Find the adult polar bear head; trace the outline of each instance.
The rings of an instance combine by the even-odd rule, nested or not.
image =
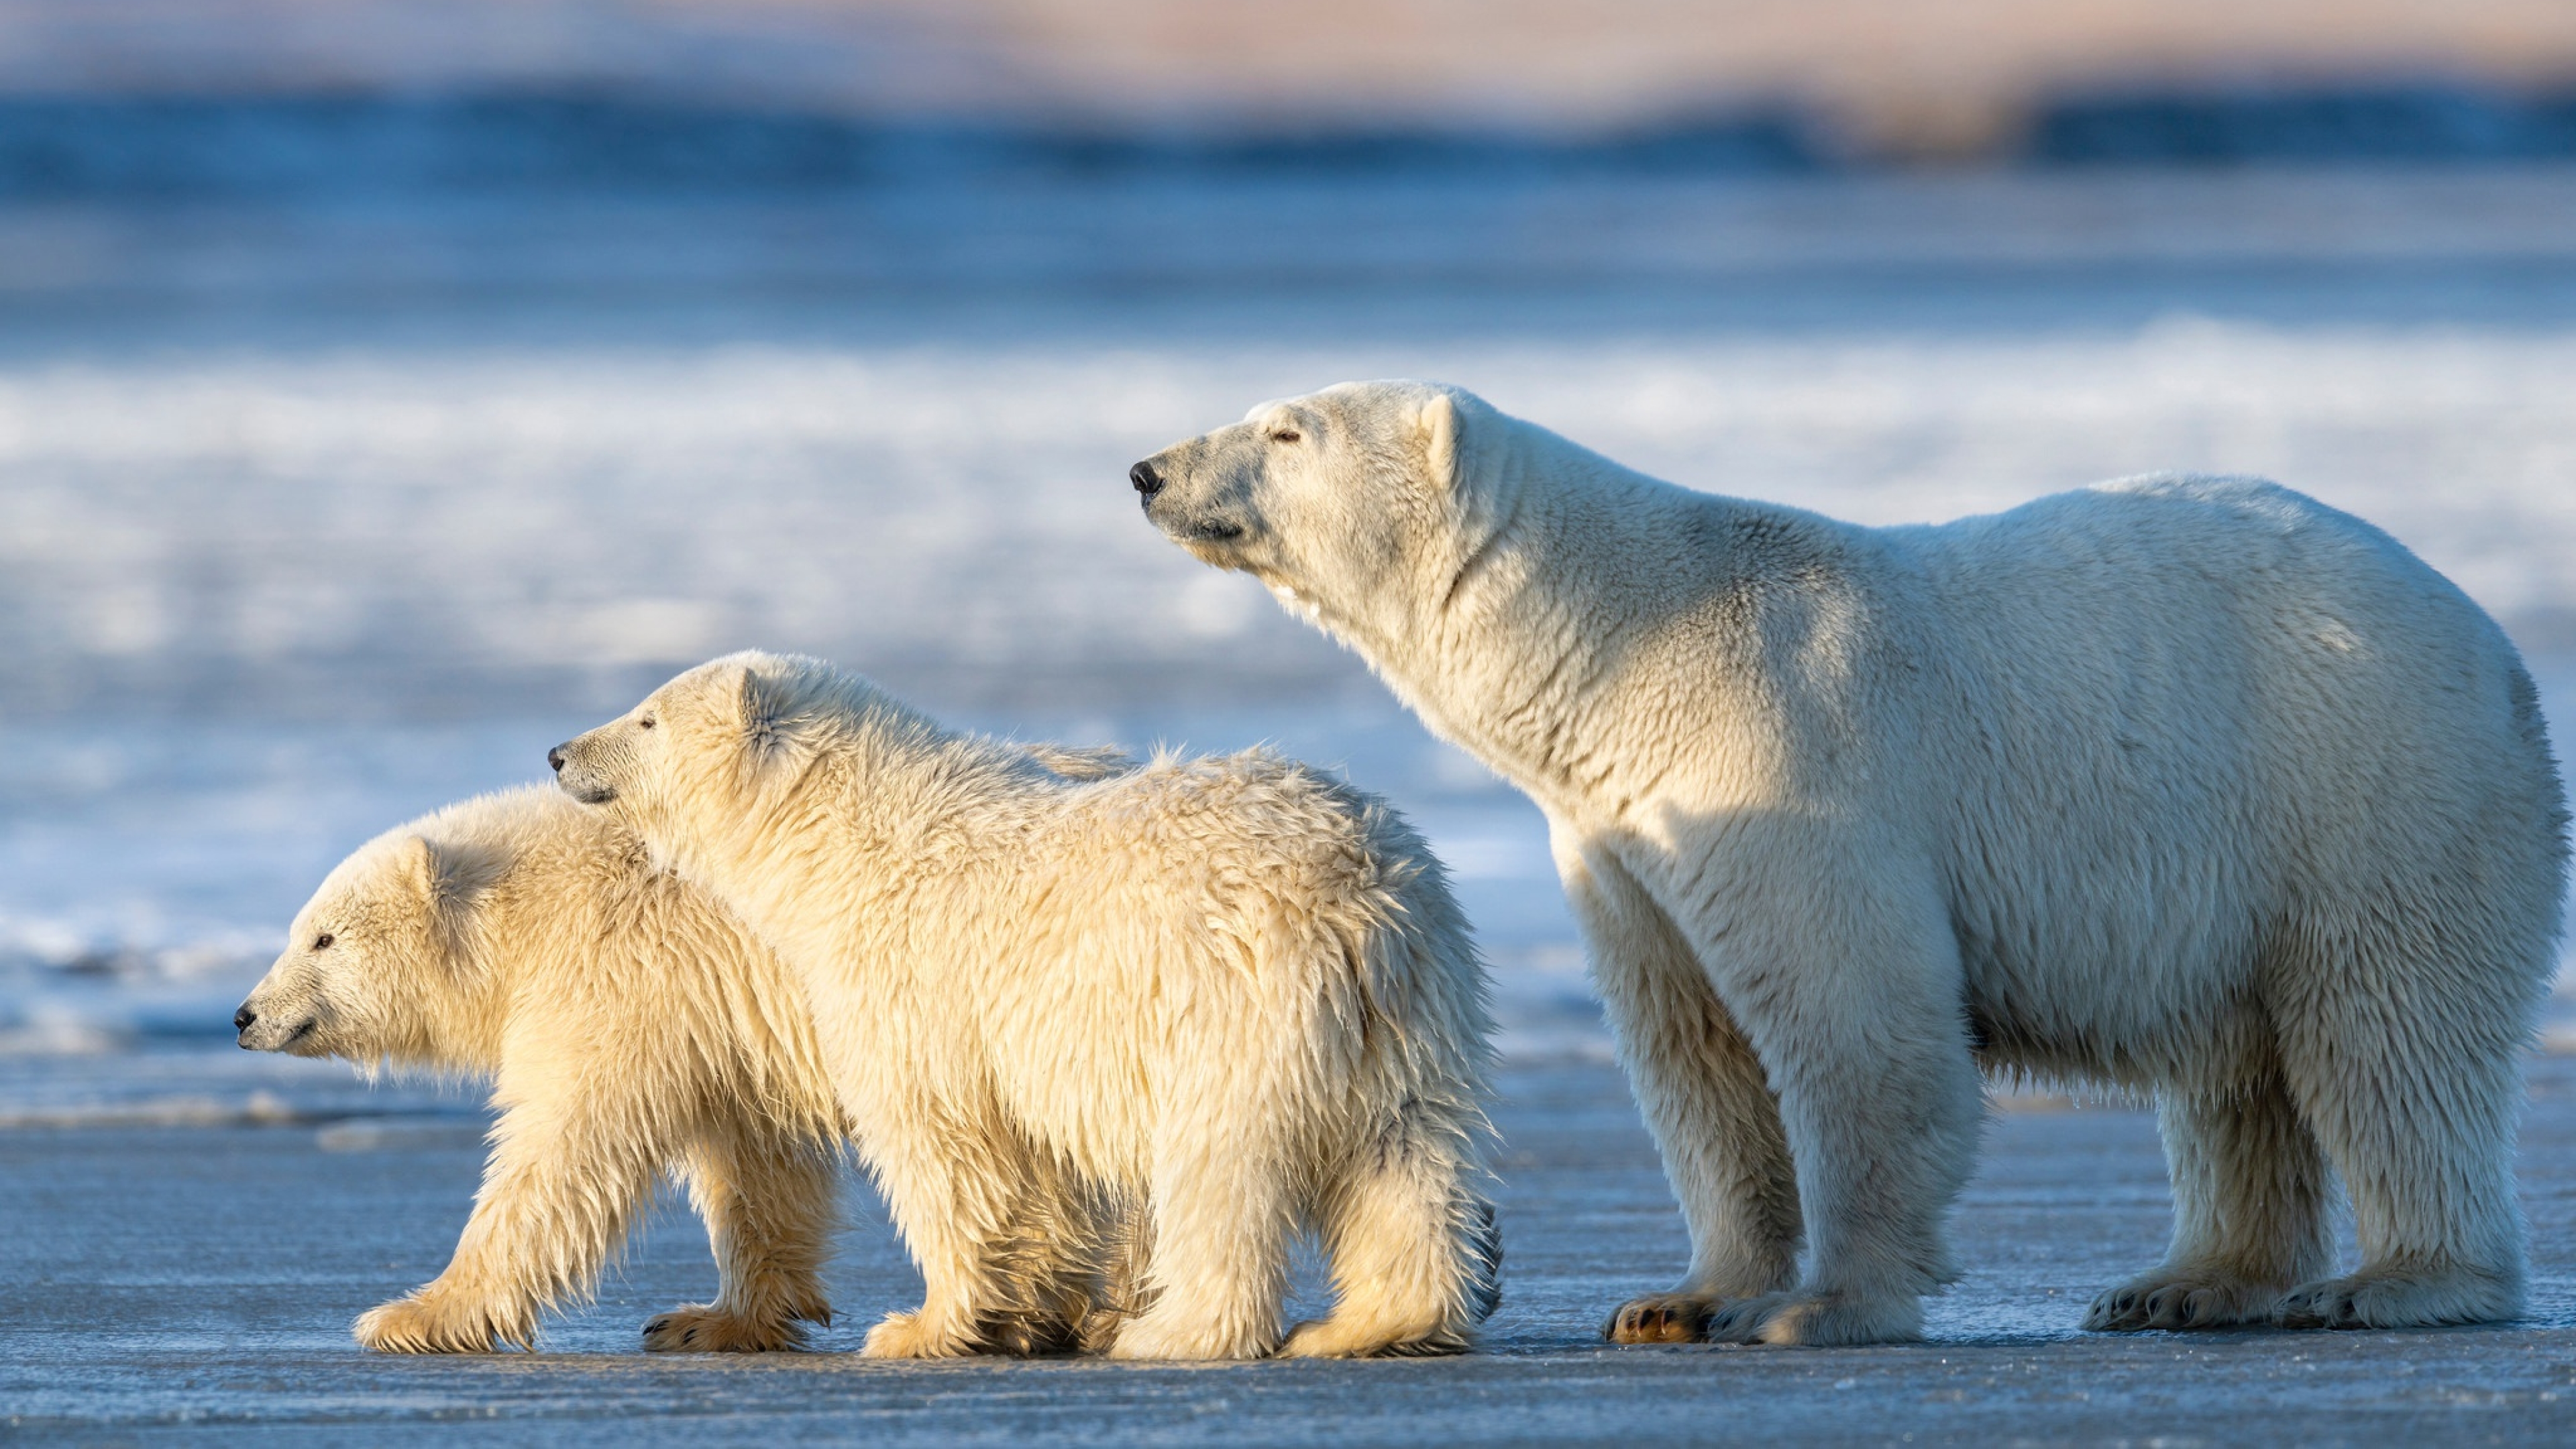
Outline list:
[[[1514,509],[1514,459],[1537,447],[1572,461],[1592,456],[1555,435],[1502,415],[1467,391],[1439,384],[1397,380],[1342,384],[1308,396],[1258,405],[1240,423],[1176,445],[1134,466],[1130,476],[1151,522],[1206,563],[1256,575],[1287,605],[1367,653],[1406,637],[1422,604],[1446,597]]]

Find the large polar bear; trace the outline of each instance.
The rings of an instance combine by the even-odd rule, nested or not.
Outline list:
[[[1156,762],[1097,782],[1071,782],[990,741],[946,730],[857,677],[805,659],[743,653],[683,673],[628,714],[549,753],[567,792],[613,809],[675,870],[727,903],[801,975],[858,1145],[927,1281],[924,1305],[876,1326],[865,1351],[885,1357],[947,1356],[985,1347],[991,1318],[1016,1306],[1027,1251],[1127,1221],[1142,1243],[1136,1313],[1116,1329],[1108,1352],[1133,1359],[1455,1351],[1495,1304],[1497,1253],[1479,1160],[1489,1024],[1468,928],[1422,840],[1382,804],[1310,770],[1263,754]],[[1335,1280],[1333,1313],[1281,1339],[1288,1250],[1301,1229],[1317,1234]]]
[[[772,954],[704,894],[655,869],[635,838],[548,787],[527,787],[458,804],[380,835],[333,870],[296,918],[288,947],[234,1017],[243,1047],[492,1078],[500,1115],[476,1206],[448,1267],[428,1285],[364,1314],[354,1331],[365,1346],[396,1352],[488,1352],[503,1343],[531,1346],[542,1308],[588,1289],[666,1169],[682,1175],[709,1230],[722,1277],[717,1299],[656,1317],[644,1330],[648,1349],[746,1352],[801,1343],[800,1322],[830,1320],[819,1270],[830,1248],[845,1133],[799,988]]]
[[[2168,476],[2109,484],[1942,526],[1870,529],[1655,482],[1446,386],[1384,381],[1255,408],[1243,422],[1166,450],[1130,471],[1150,520],[1205,562],[1249,572],[1368,660],[1434,731],[1476,753],[1540,804],[1628,1069],[1686,1215],[1694,1256],[1680,1285],[1617,1310],[1614,1339],[1861,1343],[1916,1335],[1922,1294],[1953,1276],[1943,1221],[1971,1166],[1980,1120],[1980,1066],[2154,1091],[2174,1179],[2177,1226],[2164,1264],[2096,1300],[2088,1327],[2389,1326],[2505,1319],[2522,1301],[2524,1244],[2510,1173],[2522,1054],[2551,963],[2565,868],[2563,796],[2530,681],[2502,633],[2471,601],[2379,531],[2275,485]],[[2363,1262],[2337,1276],[2328,1221],[2330,1162],[2351,1193]]]

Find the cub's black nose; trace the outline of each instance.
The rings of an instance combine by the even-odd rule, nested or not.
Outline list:
[[[248,1030],[257,1019],[256,1013],[246,1005],[236,1010],[232,1020],[238,1032]]]
[[[1150,501],[1164,488],[1164,482],[1150,463],[1141,461],[1131,468],[1129,476],[1134,489],[1144,500]]]
[[[560,747],[549,748],[546,756],[547,762],[553,771],[559,774],[565,763],[565,758]]]

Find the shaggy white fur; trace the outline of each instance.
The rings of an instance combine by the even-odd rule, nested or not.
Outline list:
[[[1678,1287],[1619,1308],[1611,1337],[1854,1344],[1916,1335],[1922,1295],[1952,1276],[1943,1220],[1972,1163],[1980,1119],[1978,1066],[2153,1090],[2171,1158],[2178,1212],[2166,1263],[2096,1301],[2089,1327],[2413,1325],[2509,1318],[2522,1302],[2524,1237],[2509,1174],[2523,1052],[2552,962],[2566,865],[2564,800],[2530,680],[2503,634],[2471,601],[2379,530],[2256,480],[2170,476],[2118,482],[1943,526],[1870,529],[1652,481],[1449,387],[1360,383],[1254,409],[1243,422],[1161,452],[1130,474],[1154,523],[1206,562],[1249,572],[1364,657],[1436,732],[1472,751],[1541,804],[1627,1065],[1690,1226],[1694,1260]],[[2364,1260],[2339,1276],[2328,1231],[2329,1162],[2349,1187]]]
[[[868,1336],[872,1356],[922,1357],[1104,1340],[1117,1357],[1188,1359],[1451,1351],[1463,1347],[1496,1298],[1491,1208],[1477,1187],[1489,1023],[1469,932],[1428,849],[1386,806],[1312,770],[1256,752],[1220,759],[1164,759],[1094,782],[1070,782],[1009,747],[944,729],[856,677],[810,661],[747,653],[699,667],[552,755],[567,791],[611,806],[676,871],[722,899],[773,944],[806,985],[839,1097],[928,1288],[920,1310],[892,1315]],[[1337,1294],[1332,1315],[1281,1337],[1289,1247],[1301,1229],[1319,1236]],[[1140,1281],[1116,1282],[1121,1243]]]
[[[359,1318],[355,1335],[371,1349],[416,1352],[487,1352],[504,1343],[532,1346],[541,1309],[588,1290],[664,1171],[683,1178],[710,1232],[722,1279],[714,1302],[680,1307],[645,1325],[648,1349],[749,1352],[801,1343],[800,1323],[830,1320],[819,1269],[829,1249],[845,1135],[799,987],[774,957],[708,896],[653,868],[641,844],[609,818],[538,786],[463,802],[382,835],[337,867],[295,919],[289,946],[236,1016],[243,1047],[491,1078],[500,1115],[477,1204],[448,1267],[432,1282]]]

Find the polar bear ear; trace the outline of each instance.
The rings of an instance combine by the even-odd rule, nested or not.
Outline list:
[[[1458,420],[1455,405],[1447,392],[1435,393],[1415,411],[1415,436],[1423,454],[1425,478],[1443,493],[1453,490],[1458,482]]]
[[[744,666],[737,688],[737,712],[745,741],[756,747],[765,748],[775,743],[780,718],[784,710],[783,691],[778,681],[765,678],[759,670]]]
[[[440,846],[421,836],[410,836],[400,848],[402,873],[424,901],[439,908],[470,903],[496,880],[500,872],[500,860],[491,852],[452,846]]]

